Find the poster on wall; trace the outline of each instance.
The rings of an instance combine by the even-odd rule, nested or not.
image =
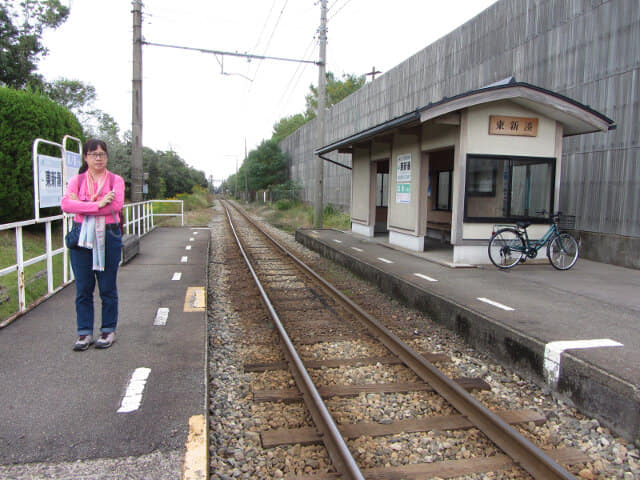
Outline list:
[[[396,183],[396,203],[406,204],[410,203],[411,191],[411,183]]]
[[[397,156],[397,183],[406,182],[411,182],[411,154],[406,154]]]

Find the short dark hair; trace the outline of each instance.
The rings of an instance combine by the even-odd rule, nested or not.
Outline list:
[[[84,156],[88,153],[96,150],[100,147],[108,154],[107,144],[102,140],[93,138],[86,141],[84,145],[83,150]]]
[[[88,152],[92,152],[100,148],[108,155],[108,151],[106,143],[100,139],[91,138],[84,143],[83,150],[83,159],[82,164],[78,172],[79,173],[83,173],[88,169],[88,165],[84,159]]]

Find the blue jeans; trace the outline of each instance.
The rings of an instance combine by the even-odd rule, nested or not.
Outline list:
[[[121,258],[122,239],[118,224],[107,224],[107,229],[105,233],[105,271],[94,271],[92,249],[77,248],[69,250],[71,263],[76,285],[76,308],[77,330],[78,335],[92,335],[94,327],[94,302],[93,295],[97,278],[102,305],[102,320],[101,331],[106,333],[115,331],[118,319],[118,296],[116,280],[117,272]],[[80,228],[78,224],[73,228]]]

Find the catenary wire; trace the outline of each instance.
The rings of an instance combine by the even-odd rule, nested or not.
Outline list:
[[[281,107],[279,116],[281,115],[285,107],[288,103],[291,95],[295,90],[307,68],[308,64],[299,64],[290,79],[279,101]],[[307,60],[312,56],[313,52],[312,48],[317,37],[313,36],[304,53],[303,59]]]
[[[276,21],[275,25],[264,50],[263,55],[265,57],[271,42],[279,25],[281,19],[289,1],[290,0],[285,0],[285,2]],[[262,62],[260,62],[257,66],[252,79],[252,83],[255,79],[260,69]]]

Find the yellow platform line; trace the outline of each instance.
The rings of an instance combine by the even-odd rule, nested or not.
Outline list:
[[[186,446],[186,450],[182,472],[182,480],[204,480],[208,479],[208,461],[207,459],[206,424],[204,415],[195,415],[189,418],[189,431]]]
[[[205,287],[188,287],[186,292],[184,306],[184,312],[194,312],[205,311],[206,307],[206,302]]]

